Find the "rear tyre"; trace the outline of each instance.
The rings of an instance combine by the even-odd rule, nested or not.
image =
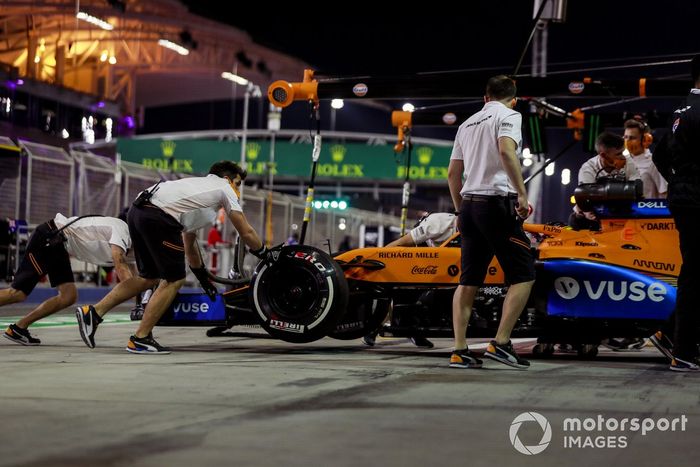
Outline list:
[[[388,314],[391,307],[391,300],[388,298],[382,298],[370,297],[364,294],[358,294],[350,297],[346,313],[340,320],[331,334],[330,332],[330,337],[341,340],[351,340],[361,338],[376,331],[384,321]]]

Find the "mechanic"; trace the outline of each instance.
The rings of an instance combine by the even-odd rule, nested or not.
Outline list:
[[[529,213],[529,205],[518,157],[521,140],[521,114],[513,109],[517,101],[515,81],[501,74],[489,79],[486,87],[485,104],[481,110],[466,120],[458,129],[448,170],[448,182],[455,209],[459,213],[458,228],[461,233],[462,245],[460,285],[456,289],[453,300],[453,320],[455,347],[450,359],[450,368],[480,368],[483,362],[467,349],[466,331],[476,293],[483,282],[490,262],[495,254],[503,268],[509,288],[503,304],[502,317],[494,340],[490,341],[484,356],[517,368],[526,369],[531,363],[517,355],[510,340],[510,334],[527,302],[535,278],[534,261],[529,240],[523,230],[522,223]]]
[[[185,258],[206,293],[213,301],[218,291],[210,281],[196,243],[197,230],[214,222],[218,208],[225,208],[231,222],[253,254],[261,259],[271,261],[271,255],[245,217],[240,206],[238,190],[247,173],[232,161],[221,161],[212,165],[207,176],[160,182],[139,194],[128,214],[128,223],[134,247],[139,275],[119,284],[97,304],[78,307],[76,313],[82,338],[88,347],[95,348],[94,334],[103,316],[116,305],[159,283],[149,300],[138,328],[128,341],[126,351],[139,354],[163,354],[171,352],[168,348],[160,345],[152,336],[152,329],[172,302],[185,280]]]
[[[386,245],[386,247],[412,247],[425,244],[430,247],[438,246],[450,238],[457,231],[456,224],[457,216],[453,213],[441,213],[429,213],[421,217],[412,230],[408,233]],[[422,336],[412,336],[408,338],[416,347],[433,348],[434,344],[428,339]],[[378,330],[363,336],[363,344],[370,346],[375,346]],[[390,315],[388,315],[386,320],[390,320]]]
[[[640,179],[640,175],[631,157],[623,155],[625,140],[618,135],[608,132],[603,132],[597,137],[595,147],[598,154],[589,159],[581,166],[578,176],[578,184],[584,184],[595,183],[603,178],[611,178],[621,180],[635,180]],[[588,212],[575,205],[568,224],[575,230],[600,230],[600,224],[594,212]]]
[[[696,55],[691,62],[691,74],[694,85],[684,103],[673,113],[670,131],[661,141],[654,152],[653,160],[659,171],[669,182],[668,199],[669,207],[679,234],[680,248],[682,264],[677,284],[676,308],[674,313],[675,327],[670,368],[674,371],[700,371],[700,361],[698,357],[698,314],[697,305],[700,301],[700,246],[697,241],[697,233],[700,229],[700,164],[697,159],[700,154],[700,55]]]
[[[71,256],[77,260],[99,265],[114,265],[120,280],[125,281],[133,277],[126,258],[127,253],[131,246],[131,241],[126,223],[116,218],[99,216],[74,217],[68,218],[59,213],[52,219],[39,225],[29,239],[25,252],[10,288],[0,290],[0,306],[8,304],[23,302],[44,276],[48,275],[51,286],[57,290],[59,294],[44,301],[25,316],[7,328],[3,337],[22,345],[38,345],[42,342],[28,331],[28,327],[35,322],[74,304],[77,298],[77,292],[70,260]]]
[[[653,141],[650,128],[643,120],[635,118],[627,120],[624,124],[624,133],[625,147],[628,151],[638,171],[643,182],[643,190],[644,198],[651,199],[661,199],[667,197],[667,182],[657,169],[652,160],[652,154],[649,147]]]

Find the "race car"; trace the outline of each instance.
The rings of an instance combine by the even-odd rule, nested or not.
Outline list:
[[[355,249],[335,256],[303,244],[278,248],[278,259],[272,264],[259,263],[250,280],[228,281],[233,287],[212,302],[202,295],[180,295],[161,324],[186,324],[215,325],[219,331],[241,324],[259,324],[274,337],[297,343],[310,342],[328,336],[340,339],[356,339],[379,329],[383,335],[404,336],[452,336],[451,301],[460,276],[459,233],[437,247],[382,247]],[[577,187],[576,203],[596,211],[601,223],[600,231],[574,230],[559,224],[524,224],[536,256],[536,280],[530,299],[513,332],[513,337],[538,337],[536,352],[551,353],[554,343],[574,344],[582,356],[594,356],[602,339],[617,337],[648,337],[665,323],[675,307],[677,279],[681,263],[676,229],[665,200],[641,200],[639,183],[610,183]],[[470,337],[492,337],[496,332],[507,287],[501,267],[495,257],[489,266],[486,279],[476,298],[469,328]]]

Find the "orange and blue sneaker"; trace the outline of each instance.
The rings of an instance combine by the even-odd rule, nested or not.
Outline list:
[[[170,354],[170,348],[162,346],[153,338],[152,333],[145,337],[141,338],[134,335],[131,336],[127,344],[126,350],[131,353],[140,354],[148,354],[161,355]]]
[[[528,369],[530,366],[530,362],[520,357],[515,351],[510,340],[507,344],[499,344],[494,340],[492,340],[487,347],[484,356],[518,369]]]
[[[665,356],[671,361],[674,359],[672,352],[673,348],[673,344],[671,340],[662,331],[658,331],[653,335],[648,338],[656,348]]]
[[[483,362],[467,349],[454,350],[451,355],[449,367],[454,368],[459,368],[463,369],[472,368],[481,368],[483,363]]]
[[[5,338],[19,344],[27,346],[33,346],[40,345],[41,342],[40,339],[33,337],[27,329],[23,329],[19,327],[15,324],[11,324],[6,330],[4,334],[3,334]]]
[[[85,344],[90,348],[95,348],[95,341],[94,337],[97,327],[103,320],[97,313],[95,309],[92,305],[84,305],[76,308],[76,316],[78,323],[81,337]]]
[[[671,371],[682,372],[693,372],[700,371],[700,363],[697,358],[687,359],[681,359],[677,357],[673,357],[669,368]]]

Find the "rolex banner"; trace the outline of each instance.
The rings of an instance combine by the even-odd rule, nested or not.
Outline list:
[[[212,163],[224,159],[240,161],[241,142],[201,140],[125,139],[120,137],[117,142],[117,149],[123,160],[141,164],[147,167],[176,172],[202,174],[207,172]],[[405,154],[395,154],[392,145],[372,146],[362,143],[338,143],[324,142],[320,156],[317,176],[322,178],[403,180],[405,176]],[[415,180],[446,180],[451,147],[443,147],[415,144],[411,156],[410,179]],[[287,141],[278,141],[275,145],[275,161],[274,174],[278,177],[307,177],[310,172],[312,145],[303,143],[291,143]],[[270,141],[250,140],[246,145],[247,169],[250,175],[257,176],[266,174],[270,153]]]

